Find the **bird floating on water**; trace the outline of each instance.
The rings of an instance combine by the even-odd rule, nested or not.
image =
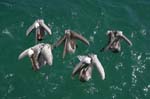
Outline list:
[[[103,47],[101,51],[105,51],[110,50],[115,53],[122,51],[121,50],[121,46],[120,42],[122,39],[126,41],[130,46],[132,46],[132,42],[122,33],[124,32],[117,30],[119,31],[115,31],[109,30],[109,32],[108,30],[106,34],[109,38],[109,40],[107,45],[104,49]]]
[[[26,56],[28,56],[30,59],[32,63],[32,66],[34,70],[39,70],[41,66],[42,67],[44,65],[49,64],[47,65],[52,65],[53,61],[52,48],[52,46],[50,44],[40,43],[36,45],[25,50],[20,54],[18,58],[19,60],[25,57]]]
[[[65,57],[66,53],[75,53],[77,45],[76,42],[77,39],[81,41],[87,45],[90,45],[89,41],[81,35],[69,29],[67,30],[65,30],[65,35],[57,41],[54,45],[54,47],[57,47],[64,42],[64,45],[63,58]]]
[[[79,80],[83,82],[89,81],[91,79],[92,73],[92,72],[94,65],[98,68],[97,69],[101,76],[102,80],[106,79],[105,78],[105,72],[103,67],[96,54],[88,54],[90,55],[86,55],[80,56],[82,55],[77,56],[80,61],[75,67],[72,73],[72,77],[73,77],[77,74],[79,74]]]
[[[35,35],[36,37],[35,36],[36,44],[38,40],[39,41],[43,40],[43,39],[45,35],[45,30],[50,36],[52,34],[51,29],[45,24],[43,19],[36,19],[38,20],[34,20],[36,21],[28,28],[26,32],[26,36],[30,36],[29,35],[34,29],[35,31]]]

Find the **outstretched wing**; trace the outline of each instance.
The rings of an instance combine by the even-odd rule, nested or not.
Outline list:
[[[35,22],[27,29],[26,34],[27,37],[32,31],[35,27]]]
[[[90,45],[89,41],[81,35],[73,31],[70,31],[72,39],[73,38],[75,38],[80,40],[85,43],[85,44]]]
[[[29,49],[27,49],[21,53],[18,58],[18,60],[19,60],[23,58],[28,55],[28,53]]]
[[[49,35],[53,34],[52,33],[50,28],[43,22],[39,22],[42,27],[46,30]]]
[[[130,46],[132,46],[132,42],[124,35],[122,35],[121,38],[125,40]]]
[[[73,70],[72,74],[72,78],[74,76],[81,70],[83,63],[81,60],[75,67]]]
[[[62,44],[62,42],[66,39],[66,35],[65,35],[59,39],[53,46],[54,48],[60,46],[58,45]]]

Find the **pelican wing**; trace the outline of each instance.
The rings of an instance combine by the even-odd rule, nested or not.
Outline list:
[[[53,57],[51,49],[51,46],[48,44],[47,44],[42,48],[41,53],[44,58],[49,65],[52,65],[53,61]]]
[[[73,70],[72,74],[72,78],[74,76],[79,72],[82,67],[83,63],[81,60],[75,67]]]
[[[130,46],[132,46],[132,42],[124,35],[122,35],[121,38],[125,40]]]
[[[18,60],[19,60],[23,58],[28,55],[28,53],[29,49],[27,49],[21,53],[18,58]]]
[[[41,67],[45,65],[46,63],[46,61],[43,55],[40,53],[38,56],[38,61],[37,59],[39,67]],[[35,63],[34,61],[33,63]]]
[[[26,34],[27,37],[32,31],[35,27],[35,22],[27,29]]]
[[[40,24],[48,33],[50,36],[52,34],[51,30],[44,22],[40,22]]]
[[[105,78],[105,72],[103,67],[101,63],[97,57],[97,55],[92,55],[92,58],[93,62],[97,68],[99,73],[100,73],[102,80],[106,79]]]
[[[69,31],[71,32],[71,36],[74,38],[81,40],[83,42],[88,45],[90,44],[88,40],[81,35],[73,31]]]
[[[107,51],[114,42],[116,40],[111,40],[113,41],[109,41],[108,45],[103,49],[101,50],[106,51]]]
[[[58,47],[61,43],[62,45],[62,42],[66,39],[66,35],[65,35],[59,39],[54,45],[54,47]]]

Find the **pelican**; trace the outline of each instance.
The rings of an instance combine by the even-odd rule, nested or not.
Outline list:
[[[18,60],[22,59],[23,58],[26,56],[28,56],[30,59],[32,63],[32,66],[34,70],[39,70],[41,66],[48,64],[48,65],[52,65],[53,60],[52,49],[51,45],[49,44],[40,43],[32,47],[27,49],[20,54],[18,58]]]
[[[110,50],[115,53],[122,51],[121,50],[121,46],[120,42],[122,39],[125,40],[126,43],[128,43],[128,45],[132,46],[132,42],[122,33],[124,32],[117,30],[119,31],[109,31],[111,30],[107,31],[106,35],[109,37],[108,45],[100,51],[103,51]]]
[[[106,79],[105,78],[105,72],[103,67],[96,54],[90,54],[86,56],[84,55],[85,56],[78,55],[80,56],[77,56],[80,62],[77,64],[73,70],[72,74],[72,78],[77,74],[79,74],[79,79],[81,82],[85,82],[90,80],[92,77],[92,72],[94,65],[98,68],[97,69],[101,76],[102,80]]]
[[[65,30],[65,35],[58,40],[54,45],[54,47],[57,47],[64,42],[64,45],[63,58],[65,57],[66,53],[75,53],[77,45],[76,44],[76,40],[78,39],[87,45],[89,45],[89,41],[81,35],[69,29]]]
[[[51,29],[45,24],[43,19],[36,19],[38,20],[34,20],[36,21],[28,28],[26,32],[26,36],[28,36],[34,29],[36,34],[35,36],[37,36],[35,38],[37,44],[37,41],[41,41],[43,38],[45,34],[45,30],[50,36],[52,34]]]

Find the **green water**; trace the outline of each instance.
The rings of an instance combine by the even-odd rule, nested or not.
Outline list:
[[[150,99],[150,29],[150,0],[0,0],[0,62],[0,99]],[[64,30],[69,28],[82,34],[90,41],[90,47],[84,46],[81,42],[77,42],[79,46],[75,54],[68,54],[63,61],[62,57],[63,45],[53,51],[54,59],[53,66],[46,66],[42,68],[38,72],[34,72],[31,68],[30,60],[27,57],[20,61],[17,60],[18,56],[23,50],[32,46],[35,44],[34,36],[33,34],[28,37],[25,36],[26,29],[38,18],[43,18],[46,24],[49,24],[52,30],[52,36],[47,35],[43,42],[53,43],[59,39],[64,34]],[[89,53],[96,53],[104,67],[106,75],[106,79],[102,81],[95,67],[94,69],[92,78],[89,82],[83,83],[80,82],[77,76],[73,81],[71,78],[71,74],[73,67],[78,61],[76,57],[78,55],[86,54]],[[127,37],[132,41],[133,45],[131,48],[124,42],[122,42],[122,53],[114,54],[110,52],[100,52],[99,50],[106,44],[107,40],[105,33],[110,29],[122,30]]]

